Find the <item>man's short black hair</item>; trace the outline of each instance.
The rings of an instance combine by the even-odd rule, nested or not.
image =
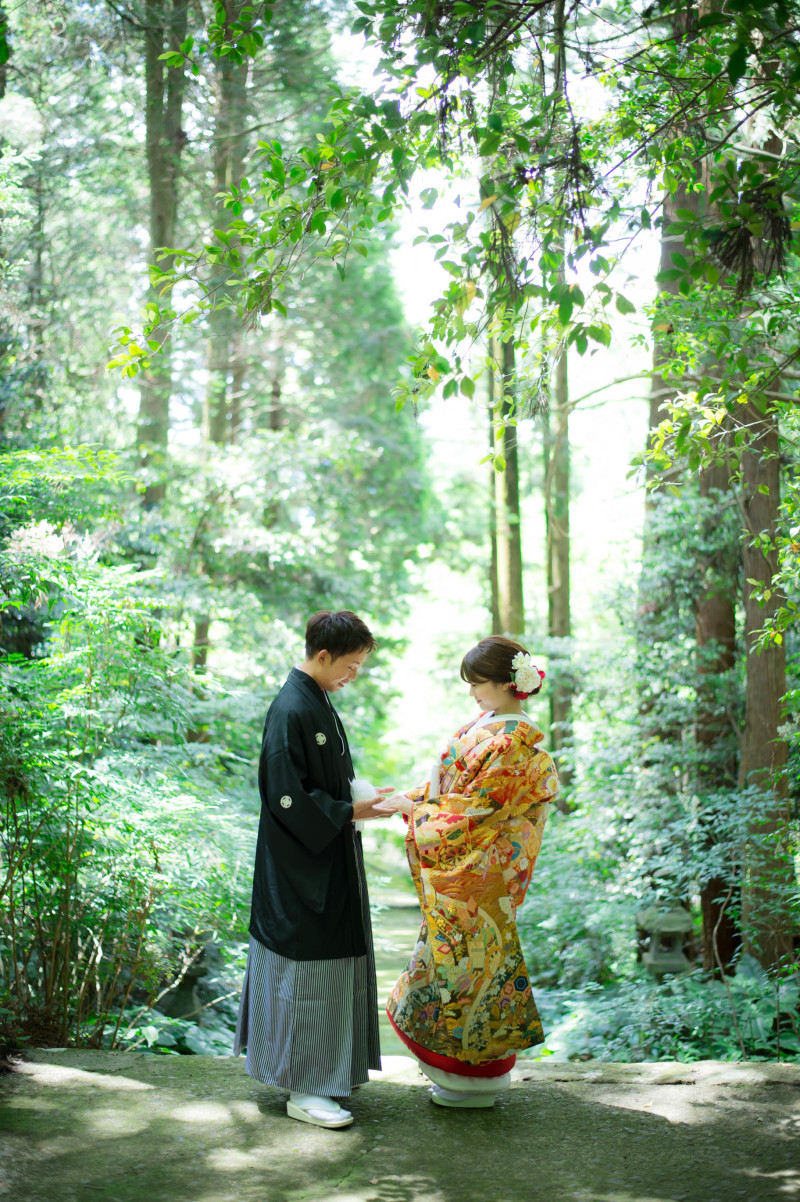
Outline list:
[[[363,651],[372,652],[378,647],[372,634],[364,622],[352,610],[334,611],[318,611],[308,621],[305,634],[306,659],[310,659],[323,650],[327,650],[334,659],[347,655]]]

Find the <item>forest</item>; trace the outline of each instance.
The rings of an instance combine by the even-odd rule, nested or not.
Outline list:
[[[365,675],[340,701],[360,776],[399,787],[419,783],[438,748],[472,712],[458,664],[468,646],[492,631],[521,639],[546,669],[546,688],[531,704],[562,785],[518,926],[549,1040],[535,1054],[578,1060],[800,1059],[800,631],[800,0],[30,0],[0,7],[0,1044],[148,1049],[157,1054],[229,1055],[245,956],[258,807],[257,766],[265,710],[301,652],[304,622],[316,609],[355,609],[380,643]],[[408,890],[401,822],[372,823],[367,848],[377,930],[391,897]]]

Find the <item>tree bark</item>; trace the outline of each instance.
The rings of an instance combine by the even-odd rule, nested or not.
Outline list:
[[[156,264],[160,250],[174,246],[178,203],[179,165],[184,142],[182,110],[186,76],[182,67],[167,68],[160,57],[168,49],[175,49],[186,39],[188,0],[147,0],[145,7],[146,32],[145,39],[146,130],[145,134],[150,198],[149,263]],[[151,507],[163,501],[166,495],[170,397],[172,384],[171,357],[168,343],[140,375],[140,395],[138,425],[139,461],[148,478],[143,499],[144,507]],[[152,287],[147,299],[158,305],[163,299]],[[173,260],[168,256],[157,264],[163,270],[171,270]],[[160,330],[154,330],[152,337],[160,338]]]
[[[790,906],[798,883],[788,843],[788,814],[787,744],[779,733],[786,689],[785,643],[772,643],[762,652],[757,651],[758,632],[776,612],[784,599],[772,584],[778,569],[778,554],[773,542],[780,526],[780,447],[777,410],[773,407],[765,412],[750,400],[742,409],[738,420],[751,434],[742,456],[743,507],[745,520],[743,555],[746,666],[747,670],[745,724],[739,777],[744,787],[758,787],[765,804],[753,815],[746,880],[742,900],[743,929],[746,947],[766,969],[775,969],[791,957],[797,925]],[[779,156],[783,150],[783,140],[773,129],[761,146],[768,155]],[[780,68],[777,59],[765,58],[760,61],[760,73],[766,81]],[[763,269],[767,249],[759,243],[757,263]],[[756,596],[764,588],[771,594],[761,603]]]
[[[498,606],[500,626],[503,633],[510,636],[521,636],[524,631],[524,616],[518,452],[516,424],[505,424],[512,414],[512,400],[514,389],[515,354],[513,340],[509,339],[500,349],[502,368],[503,396],[495,403],[496,414],[503,428],[496,436],[495,449],[505,460],[505,469],[495,474],[495,496],[497,527]]]
[[[208,282],[216,303],[209,313],[206,362],[208,374],[203,416],[203,426],[206,443],[217,447],[236,443],[241,429],[246,372],[243,343],[244,335],[233,304],[233,293],[224,285],[228,272],[223,267],[223,275]],[[213,190],[210,217],[212,229],[226,227],[231,217],[221,195],[240,185],[243,175],[247,140],[245,135],[249,65],[247,57],[237,63],[231,55],[214,59],[216,99],[213,142]],[[205,612],[196,616],[193,656],[193,665],[198,672],[206,671],[212,613]],[[226,15],[229,22],[237,18],[243,6],[242,0],[226,0]],[[208,738],[207,728],[189,733],[190,740],[203,741]],[[211,513],[214,501],[206,499]],[[199,555],[203,556],[201,541]]]
[[[696,607],[697,683],[697,713],[695,734],[701,758],[698,770],[699,793],[711,793],[733,788],[736,782],[737,758],[728,716],[718,695],[725,686],[724,678],[736,665],[736,578],[739,556],[732,554],[699,565],[703,578],[703,587]],[[719,876],[701,882],[700,894],[703,931],[703,966],[705,971],[717,975],[730,971],[740,947],[741,937],[734,915],[738,907],[739,887]],[[704,543],[711,539],[726,497],[730,497],[730,472],[727,464],[718,464],[700,472],[700,486]],[[708,830],[707,847],[714,846],[714,830]]]
[[[208,379],[204,411],[204,424],[207,436],[213,444],[235,443],[242,418],[242,398],[245,377],[241,325],[234,308],[232,291],[224,285],[229,271],[223,267],[221,277],[209,281],[216,306],[209,312],[207,354]],[[212,227],[222,228],[230,222],[231,214],[217,196],[239,185],[243,177],[246,142],[247,89],[249,65],[247,58],[238,63],[230,56],[214,59],[216,96],[213,148],[213,203],[211,217]],[[237,0],[227,0],[228,20],[235,20],[243,4]]]
[[[568,639],[571,635],[570,561],[570,466],[568,382],[567,353],[564,347],[556,365],[553,414],[554,422],[547,416],[544,436],[546,552],[548,611],[548,634],[553,639]],[[564,812],[571,810],[567,798],[572,776],[571,768],[559,753],[572,739],[572,695],[568,684],[552,682],[549,695],[551,746],[555,753],[562,791],[559,795],[559,807]]]
[[[657,374],[666,357],[663,345],[670,333],[669,296],[679,296],[679,281],[658,281],[660,312],[655,328],[651,389],[649,405],[649,430],[655,430],[663,419],[665,402],[674,394],[675,389],[669,380],[664,380]],[[667,233],[670,226],[677,221],[676,210],[681,208],[697,212],[704,196],[704,192],[691,192],[682,184],[674,194],[666,193],[663,203],[658,274],[676,267],[672,255],[676,253],[688,257],[684,235]],[[672,31],[675,42],[679,44],[693,35],[698,15],[691,2],[672,15]],[[651,490],[645,496],[645,542],[647,530],[647,519],[657,494]],[[648,474],[657,470],[648,464]]]
[[[491,630],[494,635],[502,634],[499,605],[498,564],[497,500],[496,495],[496,471],[491,465],[488,494],[489,532],[490,555],[489,570],[491,619]],[[496,385],[494,369],[491,365],[488,372],[488,392],[489,444],[491,452],[495,450],[495,428],[494,421],[496,401]]]
[[[776,550],[771,542],[779,528],[780,468],[777,417],[774,412],[763,414],[750,402],[744,415],[752,436],[742,458],[746,528],[743,553],[747,678],[745,723],[740,772],[743,787],[756,786],[767,801],[764,812],[753,820],[751,831],[753,840],[743,903],[743,921],[747,946],[765,968],[776,968],[792,951],[793,925],[788,907],[790,892],[795,884],[792,863],[780,837],[787,825],[787,746],[779,731],[786,685],[784,643],[774,644],[759,653],[756,648],[758,633],[767,619],[774,615],[783,598],[776,591],[761,605],[756,596],[761,588],[770,589],[778,567]]]

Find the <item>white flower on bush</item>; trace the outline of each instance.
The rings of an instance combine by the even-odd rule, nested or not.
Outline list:
[[[49,522],[41,521],[18,529],[13,532],[6,546],[6,552],[10,558],[19,561],[35,558],[53,559],[62,556],[64,552],[64,541],[62,536],[56,533],[55,529]]]
[[[541,686],[542,674],[533,662],[527,653],[519,652],[513,657],[512,666],[513,679],[516,689],[529,694],[534,692]]]

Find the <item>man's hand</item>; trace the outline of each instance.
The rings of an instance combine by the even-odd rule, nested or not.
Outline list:
[[[375,797],[368,801],[353,802],[353,821],[360,821],[388,817],[397,812],[393,801],[388,798],[396,792],[393,786],[377,788]]]

